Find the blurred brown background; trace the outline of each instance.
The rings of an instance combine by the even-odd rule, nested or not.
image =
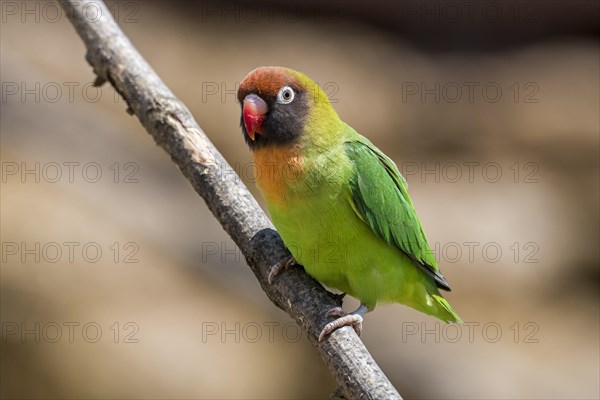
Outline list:
[[[450,328],[401,305],[383,305],[366,318],[363,342],[406,399],[599,399],[599,86],[598,5],[597,1],[501,2],[384,2],[268,3],[123,1],[108,3],[120,26],[173,92],[186,103],[208,135],[256,195],[248,151],[241,137],[235,87],[248,71],[260,65],[285,65],[304,72],[325,87],[341,117],[391,156],[406,175],[414,203],[453,290],[447,297],[468,325]],[[82,42],[54,2],[2,1],[1,38],[2,111],[1,116],[1,394],[3,398],[75,398],[324,399],[336,386],[317,354],[288,317],[269,302],[234,246],[188,183],[108,86],[95,89]]]

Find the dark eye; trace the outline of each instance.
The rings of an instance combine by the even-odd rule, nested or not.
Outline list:
[[[283,86],[278,93],[277,97],[277,101],[280,103],[284,104],[288,104],[292,102],[295,96],[295,93],[293,89],[288,86]]]

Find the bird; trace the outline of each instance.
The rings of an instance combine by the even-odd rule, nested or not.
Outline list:
[[[325,92],[305,74],[286,67],[269,66],[253,69],[240,83],[237,94],[241,109],[240,123],[243,136],[253,156],[255,181],[265,201],[273,223],[291,254],[271,267],[268,278],[270,283],[284,270],[296,264],[302,265],[308,274],[327,287],[334,288],[359,300],[361,305],[354,311],[347,314],[340,306],[327,311],[326,317],[337,317],[324,326],[317,340],[321,341],[341,326],[352,326],[359,336],[362,331],[363,317],[380,303],[400,303],[448,323],[463,323],[439,290],[451,291],[449,284],[441,273],[408,193],[407,183],[394,162],[365,137],[360,134],[338,116]]]

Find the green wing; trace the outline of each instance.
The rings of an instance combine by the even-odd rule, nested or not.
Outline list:
[[[351,184],[353,207],[360,218],[382,239],[388,243],[397,247],[410,257],[416,266],[433,279],[440,289],[450,290],[449,285],[439,270],[433,253],[430,248],[407,191],[407,183],[398,170],[394,162],[390,159],[366,139],[362,139],[345,142],[346,151],[350,159],[354,163],[355,171]]]

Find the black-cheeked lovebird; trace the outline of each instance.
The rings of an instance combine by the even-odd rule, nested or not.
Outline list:
[[[460,317],[440,294],[439,289],[449,290],[448,284],[440,272],[408,193],[406,182],[393,162],[367,139],[341,120],[318,85],[302,73],[283,67],[260,67],[250,72],[240,85],[237,96],[242,106],[241,124],[244,137],[254,156],[255,180],[266,201],[273,222],[293,257],[275,265],[269,278],[295,261],[304,266],[306,272],[324,285],[335,288],[360,300],[361,307],[349,314],[338,308],[329,311],[327,315],[339,317],[324,327],[319,340],[341,326],[352,325],[360,334],[363,314],[374,309],[377,303],[390,302],[401,303],[447,322],[461,322]]]

